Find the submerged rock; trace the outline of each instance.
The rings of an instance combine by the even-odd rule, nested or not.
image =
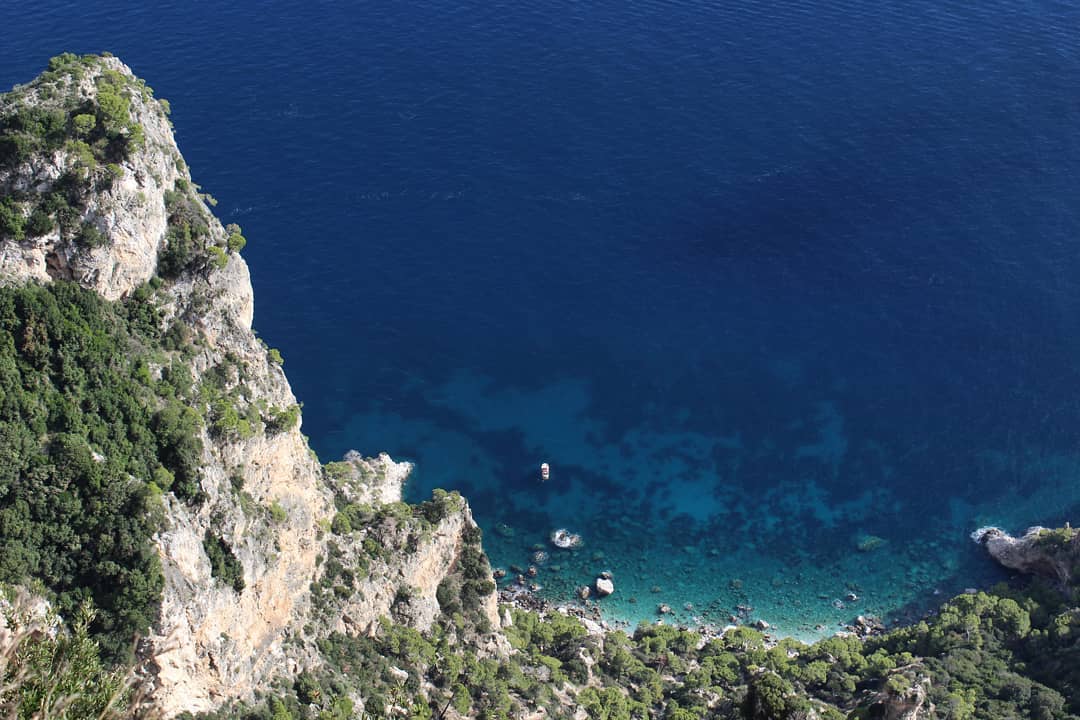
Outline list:
[[[874,535],[867,534],[859,536],[856,540],[856,548],[861,552],[869,552],[878,549],[887,542],[882,538]]]
[[[570,532],[564,528],[560,528],[553,531],[550,536],[550,541],[557,547],[563,549],[568,549],[580,546],[582,542],[581,536]]]

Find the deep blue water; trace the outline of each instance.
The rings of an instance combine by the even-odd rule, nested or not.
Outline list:
[[[58,52],[112,50],[172,104],[177,137],[197,182],[219,199],[218,215],[244,226],[257,300],[256,329],[283,354],[314,446],[325,460],[353,447],[417,460],[413,498],[441,485],[467,492],[498,564],[527,564],[529,547],[563,524],[586,536],[585,551],[552,558],[540,581],[556,596],[610,566],[621,589],[608,603],[623,618],[649,617],[656,602],[711,604],[716,618],[747,597],[790,632],[846,617],[830,601],[857,585],[869,609],[884,614],[994,576],[965,538],[982,521],[1022,526],[1062,521],[1080,504],[1080,98],[1080,2],[725,2],[370,3],[347,8],[331,3],[171,3],[144,10],[121,2],[42,2],[1,8],[0,85],[29,80]],[[866,534],[887,541],[867,554],[854,548]],[[553,463],[552,483],[535,481],[541,459]]]

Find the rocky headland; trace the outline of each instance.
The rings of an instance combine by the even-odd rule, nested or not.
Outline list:
[[[467,535],[477,529],[465,500],[445,504],[443,516],[421,528],[410,512],[400,512],[378,525],[338,535],[330,530],[339,503],[364,505],[373,513],[402,503],[402,487],[411,468],[384,455],[368,460],[353,452],[328,470],[317,461],[301,431],[300,411],[279,359],[252,331],[254,300],[239,227],[225,228],[212,213],[175,144],[167,106],[117,58],[62,56],[39,78],[0,99],[0,116],[7,119],[0,187],[7,215],[0,236],[0,282],[8,286],[72,282],[110,301],[123,301],[141,292],[151,298],[158,327],[176,332],[194,387],[212,377],[220,400],[200,412],[197,503],[168,492],[161,495],[163,519],[154,537],[164,579],[158,619],[142,642],[153,703],[165,715],[213,710],[227,700],[248,699],[274,675],[292,675],[319,662],[314,635],[325,627],[364,633],[399,605],[398,620],[426,631],[439,611],[437,586],[453,574]],[[362,552],[364,541],[377,536],[384,555],[370,563],[366,578],[334,579],[330,592],[318,592],[335,556]],[[211,537],[235,560],[238,576],[230,585],[216,580],[206,540]],[[168,373],[172,358],[163,354],[147,368],[153,377]],[[489,591],[482,602],[484,615],[497,627],[495,595]],[[29,137],[40,131],[29,122],[57,123],[56,136]]]

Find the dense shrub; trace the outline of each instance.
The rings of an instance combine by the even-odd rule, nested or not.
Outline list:
[[[222,249],[210,243],[209,220],[192,187],[184,178],[177,178],[173,189],[165,193],[165,201],[168,214],[168,227],[165,246],[159,256],[158,271],[163,278],[175,278],[186,270],[198,270],[210,267],[223,267],[229,260]]]
[[[71,613],[89,596],[99,609],[89,629],[111,659],[127,653],[132,635],[146,631],[157,612],[163,580],[156,553],[150,541],[158,512],[150,485],[173,475],[173,490],[182,495],[198,480],[199,420],[181,400],[163,398],[145,369],[149,338],[131,328],[126,306],[108,303],[93,293],[66,282],[0,290],[0,470],[0,581],[18,582],[35,577],[53,592],[60,614]]]
[[[0,198],[0,237],[4,237],[21,242],[26,236],[26,226],[27,220],[19,204],[11,196]]]
[[[286,407],[271,407],[267,416],[263,418],[268,433],[280,433],[293,429],[298,425],[301,413],[301,407],[297,404]]]
[[[226,243],[227,247],[230,252],[237,253],[241,251],[246,245],[246,239],[242,234],[240,226],[234,223],[230,223],[225,229],[228,237]]]
[[[56,227],[56,223],[50,213],[44,207],[40,206],[33,210],[26,223],[26,234],[30,237],[39,237],[45,235],[50,232]]]
[[[203,548],[210,562],[212,576],[226,585],[231,587],[237,592],[244,591],[245,583],[243,576],[243,567],[226,541],[220,537],[207,530],[203,540]]]
[[[91,222],[87,221],[81,224],[79,231],[75,237],[76,244],[85,249],[92,249],[102,247],[107,244],[108,239],[106,235]]]

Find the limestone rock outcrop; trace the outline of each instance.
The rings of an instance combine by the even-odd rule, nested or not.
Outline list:
[[[1061,529],[1053,530],[1041,527],[1031,527],[1021,537],[1014,537],[999,528],[982,528],[971,535],[974,540],[984,546],[992,557],[1004,567],[1021,572],[1040,576],[1054,581],[1063,587],[1075,583],[1080,562],[1080,533],[1067,526]]]
[[[408,463],[396,463],[384,453],[372,460],[350,451],[342,461],[327,466],[327,479],[336,496],[347,504],[345,514],[355,520],[335,521],[333,543],[337,553],[348,567],[360,570],[364,577],[336,591],[342,598],[331,616],[324,613],[323,624],[327,630],[350,633],[373,633],[382,617],[390,617],[422,630],[430,629],[440,613],[439,585],[469,562],[467,546],[472,544],[474,571],[488,581],[492,576],[491,566],[479,553],[479,534],[469,506],[459,494],[437,491],[433,498],[420,506],[421,512],[415,515],[402,506],[402,488],[413,467]],[[494,591],[478,598],[480,614],[494,629],[501,625]],[[460,577],[450,592],[454,596],[460,595]]]
[[[76,222],[88,222],[109,239],[109,245],[90,249],[62,236],[59,227],[22,242],[0,242],[0,276],[6,283],[32,280],[72,279],[112,300],[125,296],[154,275],[167,227],[167,215],[164,192],[173,188],[177,179],[190,179],[175,142],[169,120],[163,106],[148,92],[131,92],[130,111],[133,122],[143,129],[144,142],[125,160],[117,164],[120,174],[111,185],[87,194]],[[46,156],[37,156],[0,172],[0,195],[22,192],[48,193],[80,162],[77,149],[64,147]],[[118,58],[101,57],[78,76],[68,75],[58,78],[56,85],[25,86],[26,103],[46,107],[71,97],[82,103],[94,99],[98,92],[97,80],[109,71],[116,72],[129,80],[132,87],[145,88]]]
[[[385,452],[374,458],[365,458],[358,452],[354,450],[346,453],[341,462],[333,464],[333,472],[328,474],[332,490],[346,495],[352,502],[360,504],[384,504],[401,501],[403,487],[413,468],[411,463],[393,461]]]
[[[884,720],[927,720],[936,716],[934,705],[929,700],[929,692],[931,688],[930,676],[919,666],[895,669],[891,674],[871,706],[871,712]]]

